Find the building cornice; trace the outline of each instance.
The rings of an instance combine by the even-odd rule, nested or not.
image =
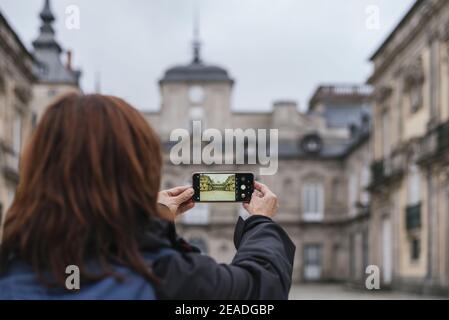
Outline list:
[[[21,40],[1,12],[0,13],[0,25],[5,26],[7,30],[10,34],[18,46],[21,52],[17,52],[17,50],[11,46],[9,39],[5,38],[1,32],[0,35],[0,41],[3,47],[7,54],[11,56],[15,64],[30,81],[35,81],[35,77],[32,70],[32,64],[36,62],[34,56],[30,53]],[[30,66],[26,66],[26,59],[24,59],[24,56],[30,60]]]
[[[427,40],[430,41],[434,35],[438,35],[437,30],[425,28],[432,20],[432,16],[438,13],[441,8],[448,3],[446,0],[418,0],[407,13],[401,21],[384,42],[375,53],[371,56],[370,60],[376,64],[374,73],[371,76],[368,81],[369,84],[374,84],[382,73],[387,69],[390,64],[394,62],[396,56],[409,45],[410,42],[423,32],[427,32]],[[379,59],[381,61],[375,61]]]

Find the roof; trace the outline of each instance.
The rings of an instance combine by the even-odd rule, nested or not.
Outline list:
[[[354,84],[338,84],[334,85],[321,85],[317,88],[312,96],[309,101],[309,112],[313,111],[318,104],[330,102],[334,104],[337,102],[343,102],[343,104],[348,104],[349,102],[357,104],[360,104],[370,99],[373,91],[371,87],[366,85]]]
[[[176,66],[169,69],[165,73],[163,77],[160,82],[171,82],[194,81],[222,82],[233,82],[228,73],[225,69],[218,66],[211,65],[207,65],[201,62],[192,61],[192,63],[185,65]]]
[[[425,0],[417,0],[400,21],[394,29],[388,36],[381,45],[372,55],[369,60],[372,61],[385,49],[388,44],[402,27],[410,19],[418,8],[424,1]]]

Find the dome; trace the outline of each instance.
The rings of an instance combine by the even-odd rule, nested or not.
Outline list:
[[[170,82],[193,81],[204,81],[233,82],[228,73],[225,69],[218,66],[210,65],[203,64],[202,62],[195,62],[195,61],[187,65],[176,66],[171,68],[166,71],[163,77],[160,82]]]

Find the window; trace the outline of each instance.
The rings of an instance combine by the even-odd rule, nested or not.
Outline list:
[[[348,184],[348,205],[349,215],[353,217],[356,213],[356,209],[355,205],[357,201],[357,197],[358,181],[356,172],[352,171],[349,178]]]
[[[322,184],[318,182],[309,182],[303,185],[303,196],[302,194],[303,201],[303,218],[308,221],[319,221],[323,219],[324,201],[324,189]]]
[[[409,167],[408,182],[408,205],[411,206],[416,205],[420,203],[420,175],[419,170],[416,164],[414,164]]]
[[[410,242],[410,256],[412,261],[414,261],[419,260],[420,256],[420,249],[421,251],[420,244],[420,240],[417,238],[412,238]]]
[[[390,126],[389,115],[388,111],[384,111],[382,115],[382,149],[383,157],[385,157],[389,156],[390,152],[390,142],[391,138],[390,133]]]

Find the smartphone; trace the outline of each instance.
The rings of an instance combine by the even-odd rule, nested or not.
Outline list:
[[[196,202],[249,202],[254,189],[254,175],[251,173],[225,172],[202,172],[200,173],[194,173],[192,179],[194,192],[193,199]]]

